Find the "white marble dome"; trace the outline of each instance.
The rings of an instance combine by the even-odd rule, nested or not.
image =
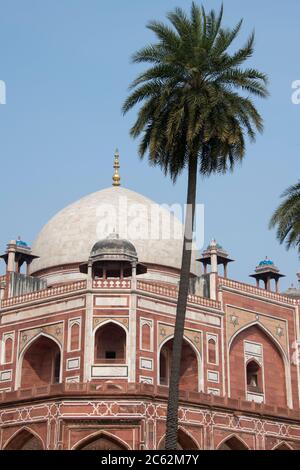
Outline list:
[[[112,232],[116,232],[123,238],[132,242],[135,247],[140,262],[175,268],[180,268],[181,260],[183,230],[181,222],[170,212],[144,196],[122,187],[111,187],[91,194],[66,207],[54,216],[43,228],[37,237],[32,248],[33,253],[40,257],[32,263],[31,273],[62,265],[85,262],[88,260],[92,248],[96,242],[106,237]],[[193,254],[192,273],[197,271],[195,260],[198,254],[195,249]]]

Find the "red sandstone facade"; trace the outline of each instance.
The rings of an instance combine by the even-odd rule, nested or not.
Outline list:
[[[139,280],[133,292],[130,280],[121,282],[115,279],[106,282],[94,281],[90,290],[84,281],[4,300],[1,304],[1,393],[0,398],[1,449],[15,448],[72,449],[95,445],[101,448],[156,449],[161,446],[165,430],[169,351],[173,335],[176,294],[174,289]],[[189,449],[218,449],[227,439],[229,448],[272,449],[280,446],[300,450],[299,369],[292,359],[297,337],[299,301],[222,278],[217,278],[218,301],[196,296],[189,297],[183,354],[179,446]],[[247,364],[253,360],[260,368],[259,384],[247,385]],[[136,316],[134,333],[135,341],[135,361],[130,356],[130,318]],[[91,377],[87,380],[85,368],[85,355],[89,349],[92,356]],[[87,345],[88,309],[92,312],[92,342]],[[116,351],[116,358],[106,359],[101,356],[101,347],[112,353]],[[101,342],[101,330],[109,335],[108,344]],[[261,398],[263,403],[250,402],[251,394]]]
[[[169,375],[176,306],[177,288],[170,282],[140,278],[132,262],[132,272],[125,276],[126,267],[122,268],[119,276],[96,276],[89,263],[86,279],[58,283],[18,296],[9,294],[8,287],[12,273],[9,269],[1,278],[0,331],[0,449],[163,449],[165,429]],[[210,296],[189,294],[182,359],[178,446],[183,449],[300,449],[300,384],[297,348],[299,337],[299,299],[221,277],[213,268],[209,274]],[[37,278],[50,273],[77,272],[81,269],[77,263],[53,268],[34,274]],[[178,269],[148,264],[147,271],[177,277]]]

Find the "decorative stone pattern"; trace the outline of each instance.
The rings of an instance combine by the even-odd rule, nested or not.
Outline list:
[[[32,341],[34,337],[38,336],[41,334],[45,334],[55,338],[62,346],[63,337],[64,333],[64,325],[62,321],[57,323],[43,326],[37,328],[29,329],[24,330],[20,332],[20,337],[19,356],[30,341]]]
[[[167,338],[169,338],[173,337],[174,333],[174,327],[168,324],[160,323],[159,322],[158,333],[158,343],[159,347]],[[201,334],[199,331],[186,329],[184,331],[184,336],[190,340],[198,351],[201,353],[202,349],[202,341]]]
[[[96,316],[98,317],[93,317],[93,328],[94,330],[102,324],[111,320],[114,320],[112,321],[122,324],[128,331],[129,325],[129,321],[128,317],[104,317]]]
[[[228,336],[228,344],[236,332],[253,323],[257,322],[261,325],[279,342],[286,354],[288,354],[288,343],[286,321],[281,319],[273,318],[267,315],[262,314],[259,312],[253,312],[242,309],[235,307],[227,306],[226,311],[226,324]]]
[[[57,296],[86,289],[86,281],[80,281],[62,286],[50,288],[35,292],[22,295],[23,296],[9,298],[9,299],[1,301],[1,307],[3,308],[31,302],[46,299]]]

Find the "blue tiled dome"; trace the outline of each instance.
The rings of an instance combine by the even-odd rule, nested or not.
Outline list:
[[[265,266],[274,266],[274,262],[268,259],[264,259],[266,260],[262,260],[259,264],[260,267]]]
[[[21,247],[28,248],[28,244],[26,242],[19,239],[16,241],[16,245]]]

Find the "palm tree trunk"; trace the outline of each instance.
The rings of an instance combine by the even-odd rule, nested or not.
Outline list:
[[[178,422],[179,390],[181,355],[184,332],[185,317],[189,285],[191,261],[194,218],[196,198],[197,168],[197,156],[191,155],[189,160],[188,175],[187,206],[185,220],[185,229],[182,254],[181,272],[178,297],[176,315],[175,330],[174,334],[169,391],[167,417],[165,447],[166,450],[176,450],[177,446]]]

